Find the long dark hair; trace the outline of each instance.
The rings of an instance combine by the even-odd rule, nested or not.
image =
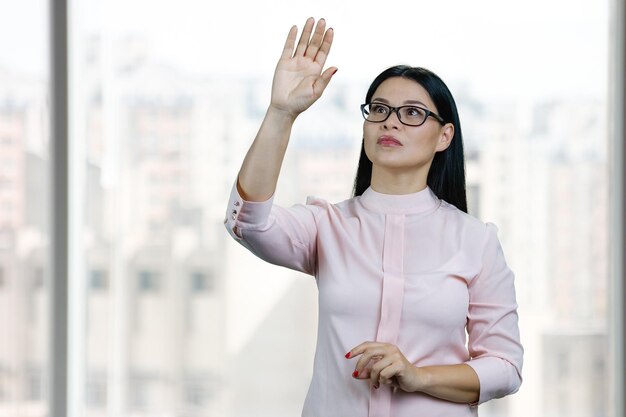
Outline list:
[[[365,103],[370,103],[373,95],[379,86],[386,80],[393,77],[400,77],[410,79],[418,83],[427,91],[435,105],[438,113],[446,122],[451,122],[454,126],[454,135],[451,143],[446,150],[437,152],[434,157],[427,178],[427,184],[437,197],[455,206],[459,209],[467,213],[467,203],[465,181],[465,166],[462,137],[460,122],[454,98],[445,84],[435,73],[423,68],[400,65],[389,68],[377,76],[367,91]],[[353,190],[353,196],[359,196],[371,185],[372,163],[366,155],[363,143],[362,144],[359,162]]]

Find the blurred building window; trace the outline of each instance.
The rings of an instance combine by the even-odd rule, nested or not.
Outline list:
[[[206,272],[202,271],[195,271],[191,273],[191,289],[193,293],[206,293],[212,291],[214,287],[214,277],[210,274]]]
[[[206,382],[201,378],[193,378],[185,380],[185,395],[186,403],[195,406],[203,406],[206,402],[209,396],[209,391]]]
[[[9,390],[11,390],[13,386],[11,379],[11,372],[9,366],[5,365],[6,364],[0,362],[0,401],[6,401],[10,399]]]
[[[109,285],[108,274],[106,270],[102,269],[91,269],[89,277],[90,286],[91,290],[100,291],[106,291]]]
[[[105,408],[107,404],[107,381],[106,374],[100,373],[90,373],[87,378],[85,397],[85,402],[88,407],[99,408]]]
[[[41,401],[44,399],[43,394],[43,374],[42,369],[36,366],[32,366],[27,369],[25,374],[26,376],[25,380],[26,386],[26,398],[30,401]]]
[[[138,287],[140,291],[148,293],[157,292],[160,290],[161,284],[161,275],[157,271],[151,270],[140,270],[138,273]]]
[[[44,280],[45,280],[43,268],[39,266],[35,266],[33,270],[32,277],[33,289],[38,290],[40,290],[44,288]]]

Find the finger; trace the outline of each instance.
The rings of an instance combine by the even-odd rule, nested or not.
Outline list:
[[[379,347],[380,348],[375,348],[369,349],[361,355],[355,367],[355,371],[361,375],[363,371],[370,362],[371,361],[375,363],[384,358],[385,352],[383,348]],[[373,367],[373,364],[369,366]]]
[[[321,45],[314,59],[317,62],[323,67],[331,48],[334,37],[334,30],[331,28],[329,28],[324,35]]]
[[[294,56],[303,56],[305,52],[308,45],[313,26],[315,20],[311,17],[312,18],[308,18],[305,24],[298,44],[295,52]]]
[[[402,363],[394,362],[380,371],[378,376],[378,380],[381,384],[392,385],[396,386],[397,384],[396,378],[394,378],[402,369]]]
[[[358,375],[357,379],[362,379],[366,380],[370,378],[371,368],[371,366],[366,366]]]
[[[292,57],[297,33],[297,26],[293,25],[295,26],[292,26],[287,37],[281,57],[281,59],[288,59]]]
[[[380,356],[374,356],[363,365],[356,367],[354,373],[353,371],[353,376],[358,379],[370,379],[372,370],[374,365],[383,357]]]
[[[313,90],[316,97],[320,97],[334,75],[337,71],[337,67],[331,67],[323,72],[321,76],[317,78],[313,85]],[[352,358],[352,354],[348,357]]]
[[[379,347],[384,345],[380,343],[368,341],[369,342],[364,342],[354,348],[348,352],[350,354],[345,357],[352,358],[361,354],[371,347]],[[328,77],[332,77],[331,69],[338,70],[334,67],[330,67],[322,74],[321,78]]]
[[[324,35],[325,23],[325,19],[320,19],[317,24],[315,30],[306,50],[305,55],[307,57],[314,59],[319,49],[323,39]]]
[[[388,367],[393,364],[393,360],[388,357],[384,357],[378,361],[373,365],[369,375],[369,378],[373,386],[377,388],[379,386],[380,380],[379,382],[381,372],[382,372]]]

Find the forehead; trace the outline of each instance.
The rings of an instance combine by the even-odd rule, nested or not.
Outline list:
[[[429,108],[434,110],[435,106],[427,91],[420,84],[413,80],[400,77],[394,77],[388,79],[381,83],[373,94],[372,99],[382,98],[389,102],[392,105],[398,106],[408,101],[419,101]]]

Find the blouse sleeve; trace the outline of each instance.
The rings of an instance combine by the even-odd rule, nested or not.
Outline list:
[[[522,381],[521,373],[523,358],[523,348],[520,341],[516,298],[514,284],[514,275],[507,265],[504,256],[503,251],[497,236],[497,227],[491,223],[486,223],[486,240],[484,244],[482,269],[472,280],[469,285],[469,308],[467,326],[469,339],[468,346],[471,360],[466,363],[474,369],[480,381],[480,393],[477,405],[492,399],[500,398],[518,391]]]
[[[316,266],[316,246],[317,230],[316,217],[319,213],[320,207],[300,204],[285,208],[273,204],[273,194],[268,200],[261,202],[253,202],[244,200],[238,191],[237,181],[232,189],[224,222],[226,229],[235,240],[258,257],[268,262],[315,276]]]

